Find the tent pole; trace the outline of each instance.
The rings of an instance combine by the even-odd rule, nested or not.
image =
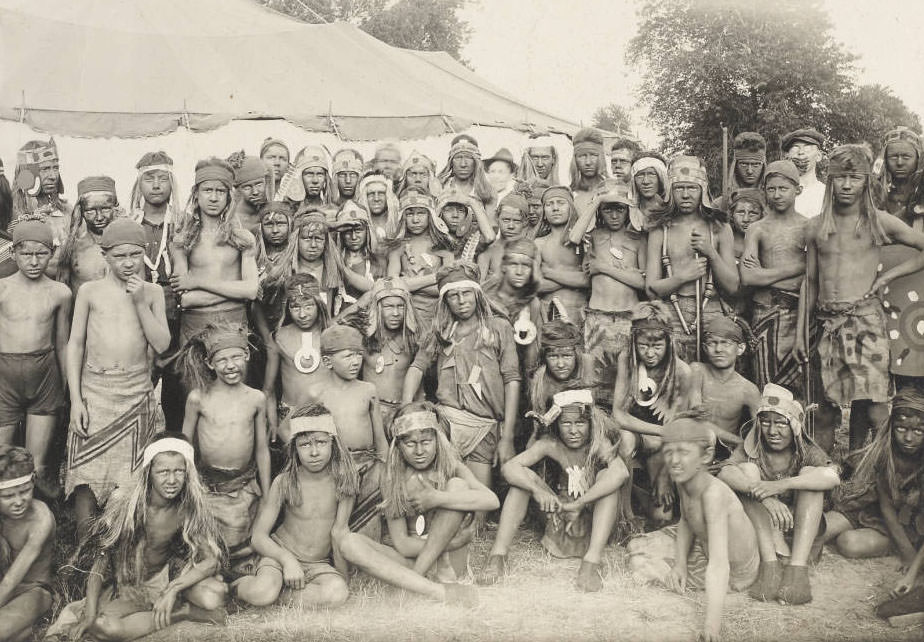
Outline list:
[[[25,94],[24,90],[21,90],[21,99],[20,118],[19,120],[20,124],[24,124],[25,111],[26,107],[25,104]]]

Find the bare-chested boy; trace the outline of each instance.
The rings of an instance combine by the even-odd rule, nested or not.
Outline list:
[[[710,321],[704,329],[703,353],[704,361],[691,364],[690,407],[702,413],[706,420],[713,424],[717,440],[724,447],[716,452],[717,459],[724,459],[741,441],[741,427],[746,421],[755,417],[760,403],[760,392],[756,386],[736,371],[737,360],[746,350],[745,337],[741,326],[729,317],[719,317]]]
[[[758,339],[753,361],[753,370],[757,384],[776,383],[800,392],[803,390],[801,370],[793,352],[796,337],[799,291],[805,272],[805,234],[807,219],[795,210],[795,200],[802,190],[799,180],[799,172],[791,160],[779,160],[769,164],[766,169],[764,188],[767,206],[764,218],[749,226],[745,238],[745,248],[739,265],[742,285],[752,288],[753,300],[752,331]]]
[[[839,469],[831,460],[804,432],[804,410],[789,391],[775,384],[768,384],[764,389],[754,424],[742,443],[724,463],[717,476],[739,494],[757,534],[761,562],[759,578],[749,593],[756,599],[772,601],[778,599],[788,604],[804,604],[812,600],[807,563],[817,560],[821,553],[825,525],[823,514],[825,495],[840,483]],[[788,558],[788,563],[783,567],[779,557]]]
[[[179,622],[188,621],[223,623],[226,617],[224,609],[226,585],[215,576],[221,567],[223,552],[220,533],[205,504],[205,491],[195,467],[193,446],[182,437],[160,432],[143,451],[138,470],[111,497],[69,566],[79,571],[74,578],[86,592],[86,598],[67,605],[46,634],[47,638],[81,640],[85,634],[99,640],[124,641],[140,638]]]
[[[247,327],[247,304],[256,297],[259,287],[254,236],[242,227],[234,212],[234,201],[232,197],[233,169],[222,159],[210,158],[198,162],[195,171],[195,182],[188,204],[180,218],[171,247],[173,271],[169,281],[179,295],[182,309],[180,328],[180,346],[212,322]]]
[[[65,494],[75,493],[75,511],[78,524],[82,527],[115,488],[128,482],[140,462],[141,452],[151,438],[163,425],[163,418],[153,390],[151,378],[151,356],[163,353],[170,345],[170,336],[164,309],[164,296],[158,285],[144,281],[142,274],[146,236],[140,224],[119,218],[107,226],[100,241],[109,269],[106,277],[83,285],[77,295],[66,359],[71,405]]]
[[[587,301],[590,279],[582,268],[581,246],[572,244],[568,237],[569,230],[577,219],[578,213],[569,188],[562,186],[554,186],[546,189],[542,195],[544,223],[540,228],[546,228],[547,233],[534,239],[539,250],[542,275],[538,291],[544,306],[546,318],[554,318],[562,316],[583,328],[584,309]]]
[[[648,240],[646,282],[648,290],[656,296],[669,301],[673,308],[673,333],[682,358],[687,361],[696,360],[697,344],[696,319],[700,319],[701,327],[706,320],[722,314],[719,296],[731,296],[738,290],[739,278],[734,259],[733,235],[725,214],[711,206],[706,171],[698,157],[678,156],[669,165],[670,198],[665,209],[652,219]],[[696,289],[700,291],[701,309],[696,311]]]
[[[608,179],[599,189],[590,205],[581,215],[570,232],[569,239],[575,246],[582,245],[589,235],[589,247],[584,257],[583,267],[590,279],[591,293],[586,312],[584,331],[584,348],[595,360],[597,383],[595,399],[607,407],[612,405],[611,392],[616,375],[615,368],[616,356],[627,348],[631,331],[631,313],[645,288],[646,246],[644,239],[630,229],[630,213],[635,207],[626,184],[617,179]]]
[[[253,574],[239,579],[231,585],[235,596],[248,603],[264,607],[281,597],[288,602],[307,607],[338,606],[347,600],[349,575],[345,562],[334,545],[332,532],[336,529],[348,531],[348,520],[359,486],[358,474],[347,451],[339,440],[337,428],[331,415],[322,404],[310,404],[296,409],[290,420],[292,437],[287,447],[287,460],[284,468],[274,480],[253,526],[253,546],[262,556]]]
[[[364,347],[361,332],[350,326],[332,325],[321,333],[320,351],[327,376],[315,379],[305,392],[311,401],[324,404],[330,412],[338,429],[339,438],[351,456],[360,476],[360,487],[349,523],[350,530],[360,531],[377,541],[382,531],[377,507],[381,499],[379,492],[381,463],[384,462],[388,447],[375,385],[358,379],[363,363]]]
[[[665,304],[659,301],[640,302],[632,312],[631,340],[628,348],[617,355],[617,373],[614,385],[612,415],[620,428],[631,433],[624,436],[624,447],[627,452],[633,453],[643,461],[648,474],[652,499],[647,512],[657,520],[667,519],[672,511],[673,495],[667,473],[660,456],[662,425],[680,412],[688,408],[692,382],[690,366],[678,356],[672,333],[671,315]]]
[[[114,180],[106,176],[93,176],[82,179],[78,184],[78,200],[71,216],[71,229],[57,256],[57,279],[69,285],[75,295],[83,283],[101,278],[107,273],[108,267],[99,244],[100,239],[105,229],[115,217],[123,215],[118,204]]]
[[[458,575],[467,565],[467,549],[473,535],[471,512],[496,510],[499,506],[497,498],[460,460],[446,434],[449,428],[446,418],[429,402],[414,402],[399,409],[392,426],[394,438],[390,447],[382,482],[382,507],[391,540],[391,546],[373,541],[366,536],[339,528],[334,533],[335,542],[346,561],[363,571],[390,584],[445,602],[472,606],[478,601],[473,587],[456,583]],[[428,579],[431,574],[439,581]]]
[[[582,557],[576,583],[581,591],[596,592],[603,588],[601,565],[602,554],[615,526],[628,509],[629,492],[619,493],[631,475],[617,451],[620,433],[610,419],[594,406],[592,393],[589,389],[562,391],[553,397],[551,409],[554,417],[548,431],[502,467],[502,473],[511,486],[504,502],[496,537],[478,583],[493,584],[506,575],[508,552],[532,498],[546,517],[545,533],[541,543],[550,554],[557,558]],[[530,468],[547,459],[558,464],[560,475],[554,484],[549,484]]]
[[[528,206],[525,198],[517,193],[510,193],[502,198],[497,210],[498,237],[487,249],[478,256],[477,262],[482,274],[482,278],[486,281],[491,277],[500,273],[505,247],[509,242],[523,238],[526,226],[528,213]]]
[[[25,418],[25,446],[34,456],[37,488],[49,498],[59,493],[57,475],[47,467],[46,459],[57,420],[57,414],[64,405],[65,351],[70,326],[71,292],[67,287],[48,278],[44,272],[53,254],[53,232],[47,224],[27,220],[19,223],[13,231],[12,240],[13,255],[18,271],[0,282],[0,443],[11,444],[20,422]]]
[[[453,262],[452,251],[446,249],[448,229],[444,221],[438,215],[431,195],[410,187],[402,196],[400,202],[401,224],[401,243],[389,254],[387,273],[390,277],[401,277],[411,294],[411,299],[422,335],[429,334],[438,299],[435,274],[442,265]]]
[[[31,454],[23,448],[2,444],[0,448],[0,633],[5,641],[23,641],[31,639],[32,627],[36,620],[51,608],[53,572],[51,568],[56,526],[54,515],[45,503],[33,498],[35,468]]]
[[[247,336],[243,328],[207,328],[203,334],[190,339],[181,356],[190,391],[186,403],[183,433],[196,447],[200,475],[207,490],[206,503],[218,523],[231,560],[232,575],[237,572],[236,563],[249,557],[253,550],[249,545],[251,529],[260,497],[268,492],[270,483],[270,456],[267,443],[265,394],[244,384],[249,353]]]
[[[835,149],[830,156],[825,203],[822,214],[811,221],[807,229],[807,271],[796,342],[796,354],[805,363],[810,352],[806,344],[806,322],[813,314],[822,323],[822,334],[817,351],[821,361],[821,376],[826,399],[841,406],[851,406],[849,443],[851,451],[863,445],[871,427],[881,425],[886,420],[889,389],[889,346],[880,294],[883,288],[897,278],[918,272],[924,267],[924,233],[913,230],[896,217],[874,208],[870,186],[871,163],[865,148],[847,145]],[[878,273],[883,246],[890,243],[905,245],[919,251],[890,270]],[[835,451],[839,453],[845,449],[835,441]]]
[[[234,167],[234,187],[238,196],[234,212],[243,227],[255,236],[260,233],[260,221],[259,212],[269,199],[271,175],[271,170],[260,158],[253,156],[244,156],[240,161],[239,166]]]
[[[419,329],[411,300],[411,296],[400,278],[388,277],[376,282],[368,296],[368,320],[366,328],[365,349],[362,371],[362,380],[375,385],[384,428],[387,432],[395,413],[400,405],[404,378],[416,355],[418,344]]]
[[[311,274],[298,273],[290,276],[285,282],[284,309],[280,327],[272,334],[272,340],[267,347],[267,357],[263,390],[267,401],[267,417],[271,441],[278,436],[284,443],[289,441],[287,416],[293,409],[308,403],[308,389],[314,381],[327,375],[321,367],[320,335],[330,322],[326,301],[322,297],[318,281]]]
[[[709,474],[708,468],[714,457],[715,435],[710,424],[689,418],[677,418],[666,424],[662,434],[664,460],[672,480],[677,485],[680,502],[680,519],[678,525],[632,540],[627,548],[631,557],[631,564],[636,575],[659,580],[678,593],[683,593],[687,587],[706,590],[705,618],[700,639],[709,642],[720,640],[722,611],[728,589],[743,591],[753,584],[758,577],[760,557],[755,531],[741,503],[729,486]],[[668,566],[659,551],[669,540],[673,540],[672,566]]]
[[[573,146],[573,153],[570,168],[570,190],[573,195],[574,203],[579,213],[583,213],[586,209],[590,208],[594,195],[607,177],[606,156],[604,151],[603,138],[599,130],[592,128],[582,128],[575,133],[572,140]]]

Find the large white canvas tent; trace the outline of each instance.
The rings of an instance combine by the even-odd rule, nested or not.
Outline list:
[[[133,163],[146,151],[162,149],[173,155],[181,177],[188,176],[197,157],[225,155],[242,148],[253,154],[267,135],[285,139],[294,153],[307,143],[322,144],[333,150],[350,144],[369,158],[377,140],[397,140],[405,153],[415,148],[442,163],[452,134],[472,129],[486,155],[505,145],[518,156],[527,133],[536,130],[569,135],[578,125],[533,108],[493,86],[444,53],[412,51],[391,47],[348,24],[307,25],[247,0],[0,0],[0,156],[11,174],[17,148],[27,140],[53,135],[59,147],[67,196],[81,176],[105,173],[114,177],[124,200],[133,180]],[[560,155],[570,158],[566,137],[557,136]]]

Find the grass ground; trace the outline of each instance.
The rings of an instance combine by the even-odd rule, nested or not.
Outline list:
[[[314,611],[283,607],[244,610],[231,616],[226,627],[186,624],[175,626],[148,638],[158,642],[218,642],[295,641],[306,640],[362,642],[384,640],[419,642],[470,640],[474,642],[570,640],[619,640],[655,641],[694,640],[701,624],[704,604],[701,592],[678,595],[654,587],[635,584],[629,572],[624,548],[614,547],[607,551],[605,588],[598,594],[581,594],[572,585],[579,560],[557,560],[546,554],[533,533],[523,530],[511,554],[511,575],[499,586],[479,588],[481,604],[472,610],[450,607],[394,589],[365,576],[353,577],[349,602],[339,609]],[[740,593],[727,596],[723,636],[729,640],[783,640],[791,642],[806,640],[908,641],[924,639],[924,627],[893,628],[873,614],[874,605],[883,599],[897,578],[895,558],[850,562],[828,551],[812,573],[813,602],[799,607],[759,603]],[[481,564],[489,545],[488,540],[475,540],[471,557],[474,564]]]

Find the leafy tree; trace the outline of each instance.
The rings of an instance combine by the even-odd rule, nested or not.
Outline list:
[[[445,51],[462,62],[461,51],[470,39],[471,29],[467,23],[459,17],[458,12],[469,0],[399,0],[392,2],[385,0],[255,0],[263,5],[309,23],[319,23],[339,21],[350,22],[380,40],[396,47],[429,51]]]
[[[898,125],[903,125],[921,132],[921,122],[917,114],[909,110],[906,105],[887,88],[877,84],[875,85],[863,85],[841,96],[829,118],[832,135],[836,133],[838,143],[857,142],[868,142],[878,153],[883,135]]]
[[[632,129],[632,122],[627,109],[619,104],[613,103],[597,109],[594,113],[591,120],[592,126],[601,129],[612,132],[624,134],[629,134]]]
[[[714,186],[721,178],[721,124],[728,126],[730,138],[742,131],[758,131],[766,137],[771,158],[783,134],[799,127],[814,126],[836,142],[854,142],[867,136],[875,119],[885,120],[909,114],[899,100],[881,88],[856,88],[852,55],[832,37],[831,24],[820,0],[779,0],[769,3],[741,3],[734,0],[639,0],[639,27],[627,50],[627,61],[642,70],[641,100],[649,107],[649,119],[662,136],[665,152],[685,151],[706,158]],[[886,125],[913,124],[905,118]]]

